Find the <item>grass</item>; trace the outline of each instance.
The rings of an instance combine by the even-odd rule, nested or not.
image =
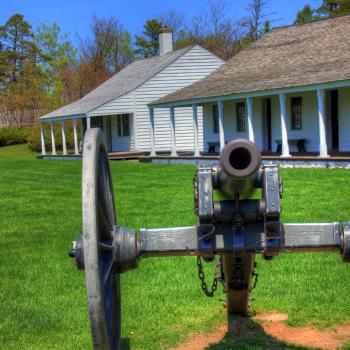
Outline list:
[[[67,255],[71,242],[81,230],[81,161],[40,161],[22,145],[0,149],[0,349],[91,349],[83,273],[76,270]],[[186,339],[191,333],[211,331],[226,319],[225,313],[219,300],[223,295],[220,290],[213,299],[205,298],[200,289],[194,258],[152,258],[142,260],[139,268],[122,276],[123,321],[123,344],[128,349],[166,349]],[[348,312],[350,305],[348,295],[350,275],[350,266],[342,263],[338,253],[282,254],[270,263],[258,259],[259,283],[253,294],[253,311],[276,310],[288,313],[290,325],[299,326],[311,322],[322,328],[350,320]],[[129,227],[164,227],[196,224],[196,218],[193,213],[192,182],[194,167],[187,165],[168,166],[121,162],[112,162],[113,181],[115,185],[118,222]],[[283,218],[284,222],[344,221],[349,219],[350,209],[349,171],[340,169],[290,169],[281,171],[284,181]],[[270,348],[297,349],[261,335],[236,343],[228,337],[211,349],[263,349]],[[206,266],[207,275],[211,277],[212,265]]]

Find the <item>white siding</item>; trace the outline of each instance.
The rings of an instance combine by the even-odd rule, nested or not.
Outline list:
[[[129,113],[133,113],[133,92],[131,92],[112,101],[108,103],[103,105],[100,107],[89,113],[89,116],[94,116],[111,115]]]
[[[91,116],[102,115],[113,115],[127,113],[133,113],[136,121],[135,129],[137,130],[137,150],[150,150],[149,123],[149,115],[148,104],[168,94],[193,83],[203,78],[221,66],[224,62],[204,49],[199,46],[195,46],[190,50],[155,76],[138,88],[133,92],[128,94],[102,106],[90,113]],[[192,108],[175,108],[175,115],[176,145],[178,150],[193,150],[194,146],[193,131]],[[157,151],[170,150],[170,125],[169,123],[170,113],[169,109],[155,109],[155,146]],[[202,110],[198,107],[198,117],[200,149],[203,149],[203,143]],[[132,134],[130,144],[130,149],[136,149],[135,142],[134,128],[131,128]],[[116,148],[119,145],[115,142],[113,142]],[[118,150],[114,147],[114,151]],[[125,144],[122,145],[124,149]]]
[[[179,59],[147,82],[136,91],[137,125],[137,131],[138,149],[149,150],[149,114],[147,104],[159,98],[195,82],[206,76],[223,64],[223,61],[199,46],[195,46]],[[193,150],[194,146],[193,131],[192,108],[175,108],[175,115],[176,146],[178,150]],[[159,109],[155,109],[155,146],[157,151],[170,150],[170,125],[169,123],[170,113],[169,109]],[[201,108],[198,108],[198,116],[200,149],[203,150],[203,141],[202,113]]]
[[[111,118],[111,122],[110,124],[112,129],[110,133],[111,137],[111,147],[110,151],[127,151],[134,148],[135,142],[133,123],[134,101],[134,92],[127,94],[100,107],[89,113],[89,116],[105,116],[105,118]],[[117,133],[117,129],[116,116],[122,114],[129,114],[130,126],[130,137],[118,137]],[[108,123],[104,119],[104,132],[106,140],[109,132],[107,128]]]
[[[237,127],[236,104],[240,102],[247,102],[244,100],[238,100],[234,101],[224,101],[224,124],[225,140],[226,142],[237,139],[248,139],[248,133],[247,122],[246,125],[246,132],[241,132],[237,131]],[[213,109],[215,104],[211,103],[209,104],[205,104],[204,109],[204,147],[207,152],[208,148],[208,142],[219,142],[219,133],[214,133]],[[253,99],[253,126],[255,139],[255,143],[262,149],[262,115],[261,117],[262,106],[261,99]]]
[[[318,110],[316,92],[312,90],[311,92],[307,92],[292,94],[288,94],[286,100],[286,124],[288,136],[288,139],[306,139],[306,150],[309,152],[319,152],[319,141],[318,118]],[[276,140],[281,140],[281,132],[280,109],[278,96],[271,96],[272,110],[272,151],[276,151]],[[292,130],[291,109],[291,97],[302,97],[302,130]],[[291,144],[290,151],[294,153],[298,151],[295,144]]]

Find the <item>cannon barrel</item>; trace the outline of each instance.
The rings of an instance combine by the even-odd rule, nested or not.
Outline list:
[[[239,193],[239,197],[249,198],[257,187],[260,187],[260,175],[259,171],[261,166],[261,154],[257,146],[251,141],[242,139],[229,142],[220,153],[220,163],[216,171],[213,175],[213,185],[214,189],[218,190],[222,197],[229,199],[235,199]]]

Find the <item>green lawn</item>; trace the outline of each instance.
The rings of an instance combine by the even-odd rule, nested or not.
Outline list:
[[[91,345],[85,295],[84,274],[76,270],[67,255],[71,242],[81,230],[81,161],[40,161],[23,146],[14,146],[0,149],[0,349],[90,349]],[[220,289],[214,299],[208,299],[202,294],[197,277],[195,257],[146,259],[140,262],[140,268],[122,276],[123,318],[123,343],[127,349],[166,349],[185,339],[189,334],[211,330],[226,319],[220,298],[224,295]],[[350,320],[350,300],[348,296],[350,281],[350,266],[341,263],[339,254],[282,254],[270,263],[258,259],[259,284],[254,292],[253,311],[276,310],[289,314],[289,324],[296,326],[311,322],[323,327]],[[192,180],[194,167],[186,165],[173,166],[142,164],[135,162],[112,162],[112,167],[119,223],[130,227],[163,227],[194,224]],[[284,179],[283,220],[296,222],[319,221],[344,221],[350,218],[350,170],[294,169],[281,171]],[[296,347],[280,344],[264,335],[235,343],[229,338],[210,349],[262,349],[271,348],[296,349]],[[213,269],[209,264],[207,272]]]

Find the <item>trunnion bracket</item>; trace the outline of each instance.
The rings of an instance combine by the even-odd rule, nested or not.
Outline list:
[[[259,201],[254,199],[246,200],[239,200],[239,193],[236,199],[214,202],[213,197],[213,178],[217,170],[207,165],[203,165],[198,168],[194,181],[195,193],[195,209],[196,213],[199,217],[198,236],[198,249],[206,254],[214,252],[216,245],[216,235],[223,236],[224,241],[231,241],[232,250],[243,250],[247,249],[247,242],[249,241],[248,232],[252,230],[248,229],[249,218],[253,217],[252,222],[255,222],[255,226],[263,225],[263,230],[259,229],[259,237],[255,244],[257,251],[263,252],[265,256],[271,257],[277,254],[283,248],[283,232],[280,221],[280,214],[281,210],[280,201],[281,188],[278,173],[278,168],[275,166],[267,166],[262,168],[258,175],[256,187],[262,187],[262,199]],[[227,236],[231,235],[231,239]]]

